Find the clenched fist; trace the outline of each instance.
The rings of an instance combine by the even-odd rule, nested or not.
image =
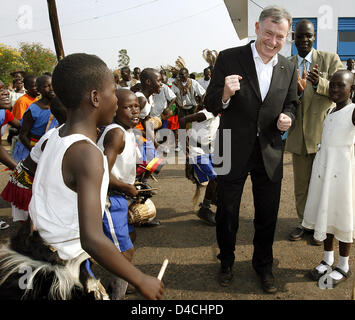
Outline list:
[[[290,117],[283,113],[282,112],[279,116],[277,123],[277,128],[281,131],[283,132],[288,130],[291,127],[292,123],[292,119]]]
[[[231,75],[226,77],[225,78],[225,82],[224,89],[222,97],[223,102],[227,102],[228,99],[235,94],[236,91],[240,90],[240,80],[242,80],[242,77],[238,75]]]

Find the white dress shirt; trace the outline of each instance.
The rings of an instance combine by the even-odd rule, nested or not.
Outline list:
[[[262,100],[264,100],[269,90],[270,85],[273,72],[273,68],[278,62],[278,55],[276,54],[269,62],[265,64],[259,55],[257,51],[255,46],[255,42],[254,41],[251,45],[252,52],[256,69],[259,85]]]
[[[258,53],[256,48],[255,46],[255,42],[251,42],[251,48],[255,65],[258,80],[262,101],[264,100],[269,90],[271,82],[273,72],[273,68],[278,62],[278,55],[276,54],[269,62],[265,64]],[[222,105],[223,109],[227,108],[229,104],[230,100],[230,99],[224,103],[222,100],[223,107]],[[242,81],[241,84],[242,86]]]

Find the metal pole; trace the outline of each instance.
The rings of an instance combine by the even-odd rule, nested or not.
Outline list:
[[[55,0],[47,0],[49,16],[54,43],[57,57],[58,61],[64,57],[64,51],[61,36],[60,30],[57,13],[56,4]]]

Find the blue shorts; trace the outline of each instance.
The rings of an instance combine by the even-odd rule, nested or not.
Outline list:
[[[111,204],[110,210],[106,208],[104,213],[103,220],[103,229],[104,233],[116,246],[121,252],[125,252],[133,247],[133,244],[130,238],[129,233],[133,231],[134,227],[128,224],[128,203],[124,196],[117,195],[109,197]]]
[[[201,155],[194,158],[192,164],[194,168],[196,177],[200,183],[203,183],[212,180],[216,179],[217,175],[213,167],[212,160],[212,155],[210,154],[204,154],[206,155]]]

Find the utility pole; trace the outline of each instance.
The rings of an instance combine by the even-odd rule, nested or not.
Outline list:
[[[61,36],[59,24],[58,20],[56,4],[55,0],[47,0],[49,16],[54,43],[56,52],[56,54],[58,61],[62,59],[64,56],[64,51]]]

